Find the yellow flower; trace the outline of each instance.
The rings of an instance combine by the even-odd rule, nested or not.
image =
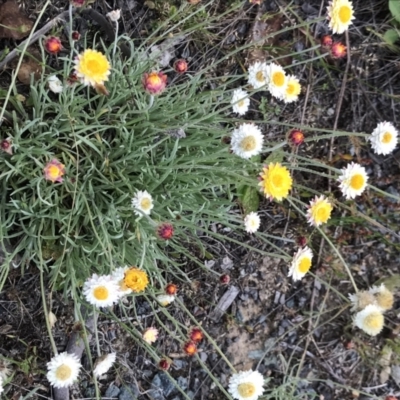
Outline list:
[[[332,0],[329,5],[327,10],[329,22],[329,27],[332,29],[333,33],[337,33],[340,34],[346,31],[351,24],[354,17],[354,13],[352,3],[348,0]]]
[[[108,80],[108,76],[110,73],[110,64],[106,57],[101,53],[95,50],[87,49],[76,58],[75,63],[75,69],[77,73],[77,77],[86,85],[90,84],[92,86],[98,85],[103,83]]]
[[[264,166],[263,170],[260,175],[261,177],[261,181],[259,184],[262,188],[264,195],[272,200],[273,199],[280,201],[288,196],[290,190],[292,186],[292,179],[288,169],[279,163],[272,163],[267,166]]]
[[[50,181],[54,183],[55,182],[63,182],[63,178],[62,178],[65,173],[65,166],[60,162],[56,159],[53,159],[47,163],[43,170],[45,179]]]
[[[140,292],[144,290],[147,286],[149,281],[146,272],[137,268],[133,267],[132,267],[125,272],[124,280],[124,284],[134,292]]]
[[[314,200],[312,200],[307,211],[307,215],[308,221],[310,225],[319,226],[322,224],[327,222],[330,218],[333,207],[332,205],[326,197],[322,195],[321,197],[316,196]]]

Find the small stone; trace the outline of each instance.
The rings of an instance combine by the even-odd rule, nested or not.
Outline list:
[[[108,398],[117,398],[120,392],[120,389],[113,383],[111,383],[111,384],[107,389],[105,393],[105,397]]]
[[[151,387],[154,391],[155,392],[159,392],[157,393],[162,394],[162,397],[167,396],[174,394],[177,390],[173,382],[166,373],[162,372],[158,372],[154,377],[152,381]]]
[[[123,386],[122,385],[118,398],[120,400],[137,400],[137,399],[140,394],[139,390],[135,384],[128,384]]]

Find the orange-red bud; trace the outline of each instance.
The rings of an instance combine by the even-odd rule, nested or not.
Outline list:
[[[47,52],[51,54],[57,54],[61,51],[62,47],[61,40],[57,37],[52,36],[44,40],[44,46]]]

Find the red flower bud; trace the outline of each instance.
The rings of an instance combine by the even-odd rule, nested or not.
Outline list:
[[[71,36],[74,41],[78,41],[80,39],[81,35],[78,31],[73,31],[71,34]]]
[[[166,359],[161,359],[158,364],[159,368],[163,370],[168,370],[170,368],[171,362]]]
[[[321,45],[325,47],[331,47],[333,43],[333,40],[331,36],[330,35],[326,35],[321,38]]]
[[[186,354],[192,356],[197,353],[197,348],[196,344],[192,341],[191,341],[184,343],[183,349]]]
[[[173,66],[175,71],[180,74],[182,74],[186,72],[188,68],[188,65],[186,60],[182,59],[177,59],[179,60],[176,60]]]
[[[47,52],[51,54],[57,54],[61,51],[62,47],[61,40],[57,37],[52,36],[44,40],[44,46]]]
[[[289,132],[289,140],[292,145],[296,146],[300,146],[304,141],[304,134],[301,130],[295,129],[294,129]]]
[[[340,42],[335,42],[331,47],[331,54],[333,58],[341,58],[345,57],[347,53],[346,50],[346,46],[344,45]]]
[[[225,274],[220,276],[220,283],[225,285],[229,284],[230,280],[230,276],[227,274]]]
[[[168,295],[176,295],[178,290],[178,288],[176,284],[170,283],[166,286],[165,291]]]
[[[191,341],[197,343],[203,340],[204,336],[204,335],[200,328],[196,327],[193,327],[191,331],[189,336]]]
[[[166,240],[168,240],[172,238],[174,233],[174,230],[173,225],[167,222],[164,222],[159,225],[156,231],[157,236],[161,239]]]
[[[0,142],[0,149],[6,153],[10,155],[14,154],[13,153],[12,148],[12,142],[10,138],[6,139],[5,139]]]
[[[153,95],[159,95],[165,90],[167,82],[167,76],[162,72],[149,72],[151,73],[146,73],[143,75],[142,82],[144,89],[149,93]]]

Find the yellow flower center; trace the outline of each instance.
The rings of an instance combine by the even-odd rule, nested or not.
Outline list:
[[[92,73],[95,74],[99,74],[97,73],[101,72],[101,67],[100,63],[96,60],[94,59],[90,59],[92,60],[88,60],[87,65],[88,70]]]
[[[48,176],[52,179],[56,179],[61,175],[60,173],[60,169],[59,167],[55,165],[50,165],[48,169]]]
[[[241,141],[240,146],[244,151],[251,151],[255,149],[256,147],[256,138],[255,140],[254,136],[247,136]]]
[[[392,140],[392,134],[389,132],[385,132],[382,137],[382,143],[386,144],[391,142]]]
[[[104,286],[99,286],[95,288],[93,292],[94,297],[98,300],[105,300],[108,298],[109,294],[109,293],[108,289]]]
[[[239,108],[240,107],[243,107],[244,105],[244,100],[240,100],[238,103]]]
[[[342,23],[344,23],[344,24],[349,22],[352,16],[352,11],[350,7],[346,5],[345,5],[341,7],[338,13],[339,18]]]
[[[321,202],[323,203],[317,204],[313,207],[312,214],[313,218],[317,224],[324,223],[330,218],[331,210],[332,212],[332,207],[329,203],[325,202]]]
[[[283,183],[284,180],[282,175],[280,174],[274,174],[271,178],[272,184],[277,188],[278,188],[282,187]]]
[[[256,389],[255,385],[252,383],[241,383],[243,384],[239,384],[237,389],[240,396],[244,398],[249,398],[255,395]]]
[[[156,86],[161,84],[163,82],[157,73],[153,73],[149,75],[147,79],[147,83],[148,85],[152,85]]]
[[[294,82],[290,82],[287,87],[286,92],[289,95],[293,95],[295,91],[295,87]]]
[[[55,374],[57,379],[63,381],[69,379],[72,373],[72,369],[67,365],[63,364],[62,365],[58,367]]]
[[[383,326],[383,316],[382,314],[378,312],[374,312],[369,315],[364,319],[364,323],[367,328],[373,329],[377,329]]]
[[[151,200],[149,198],[146,198],[142,199],[140,204],[142,209],[145,210],[146,210],[150,209],[151,205]]]
[[[258,71],[255,76],[257,81],[262,82],[266,81],[265,80],[265,78],[263,72],[263,71]]]
[[[148,278],[146,272],[133,267],[125,272],[124,280],[124,284],[134,292],[138,292],[143,291],[146,287],[148,283]]]
[[[272,81],[275,86],[280,87],[284,85],[285,81],[285,75],[283,72],[279,71],[278,71],[274,73],[273,73],[272,77]]]
[[[355,190],[359,190],[362,189],[365,183],[365,180],[363,175],[359,174],[356,174],[352,176],[350,180],[350,184],[351,188]]]
[[[298,270],[303,274],[307,273],[309,270],[311,266],[311,259],[307,257],[303,257],[300,261],[298,266]]]

